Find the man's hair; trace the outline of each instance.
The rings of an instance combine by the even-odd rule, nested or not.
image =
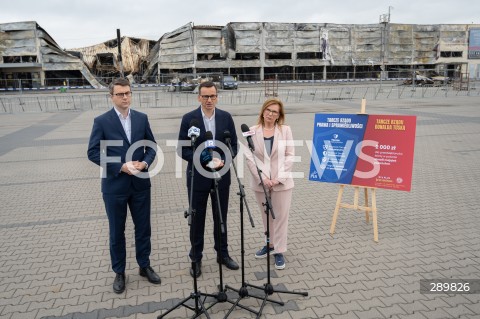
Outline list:
[[[216,92],[217,90],[217,88],[215,84],[211,81],[205,81],[207,82],[203,82],[199,85],[198,89],[198,93],[200,96],[201,92],[201,89],[204,87],[208,88],[213,87],[215,87]]]
[[[118,85],[119,86],[129,86],[130,88],[130,81],[126,78],[115,78],[109,85],[109,92],[112,96],[114,92],[114,86]]]

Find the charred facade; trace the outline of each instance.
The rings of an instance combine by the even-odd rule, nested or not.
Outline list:
[[[232,22],[224,26],[195,26],[189,23],[163,36],[158,42],[147,72],[144,78],[155,77],[161,79],[163,75],[174,73],[193,73],[218,72],[235,75],[244,80],[261,80],[274,77],[281,79],[310,79],[314,76],[318,79],[376,77],[400,77],[410,73],[412,69],[425,70],[453,76],[453,72],[470,73],[470,76],[478,78],[480,74],[480,59],[468,59],[469,30],[480,25],[455,24],[443,25],[422,25],[383,23],[362,25],[340,24],[241,22]]]
[[[87,85],[95,87],[100,87],[101,85],[81,60],[76,56],[72,55],[61,49],[55,41],[51,38],[49,34],[34,21],[22,22],[0,24],[0,88],[14,89],[21,88],[39,88],[45,86],[80,85]]]
[[[257,81],[269,79],[288,80],[317,80],[340,79],[377,78],[384,79],[407,78],[418,72],[454,77],[456,76],[480,79],[480,25],[468,24],[424,25],[383,22],[363,25],[347,24],[313,23],[231,22],[224,26],[186,24],[164,35],[157,41],[122,36],[120,44],[122,61],[120,66],[118,52],[119,44],[116,39],[88,47],[64,50],[34,21],[0,24],[0,88],[37,87],[61,85],[88,85],[100,87],[108,83],[108,79],[124,74],[133,80],[149,83],[197,83],[204,79],[204,75],[221,79],[225,75],[233,75],[238,81]]]
[[[78,54],[94,75],[101,78],[116,77],[120,76],[122,71],[125,76],[132,76],[143,75],[146,71],[148,64],[149,55],[156,43],[156,41],[131,37],[122,37],[120,44],[122,58],[120,63],[118,49],[119,45],[117,39],[114,39],[92,46],[81,48],[70,49],[69,53]]]

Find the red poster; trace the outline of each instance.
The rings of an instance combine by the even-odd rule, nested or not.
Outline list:
[[[411,190],[416,122],[416,116],[384,115],[369,115],[365,134],[361,146],[361,150],[357,150],[358,160],[353,178],[351,184],[359,186],[372,187],[406,191]]]

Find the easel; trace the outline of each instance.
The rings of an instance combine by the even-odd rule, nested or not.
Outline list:
[[[376,196],[376,188],[370,187],[361,187],[364,188],[364,206],[359,205],[359,198],[360,186],[354,186],[354,200],[353,204],[342,203],[342,199],[343,193],[345,186],[353,186],[351,185],[341,184],[340,187],[334,212],[330,229],[330,234],[333,235],[335,230],[335,227],[340,208],[345,208],[357,210],[365,211],[366,221],[369,224],[369,213],[371,210],[373,219],[374,241],[378,243],[378,228],[377,219]],[[366,114],[366,100],[362,98],[361,110],[359,114]],[[371,207],[369,206],[368,202],[368,189],[372,190],[371,191]]]
[[[342,198],[345,185],[346,186],[352,186],[343,184],[340,187],[330,229],[330,234],[333,235],[334,234],[335,226],[340,208],[346,208],[365,211],[366,221],[369,224],[369,212],[372,212],[373,225],[374,235],[374,241],[378,243],[378,228],[377,219],[376,196],[376,188],[366,187],[361,187],[365,189],[364,190],[365,201],[364,206],[359,205],[358,203],[360,186],[354,186],[354,204],[342,203]],[[368,189],[370,189],[372,198],[371,203],[371,207],[368,206]]]

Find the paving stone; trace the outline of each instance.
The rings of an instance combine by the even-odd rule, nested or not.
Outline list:
[[[384,318],[382,314],[376,309],[372,308],[372,309],[364,311],[353,311],[354,314],[360,319],[367,319],[380,318]]]
[[[439,308],[431,311],[421,311],[420,314],[421,314],[428,318],[435,319],[445,319],[452,318],[451,315],[444,310]]]
[[[464,305],[460,305],[456,307],[444,308],[442,309],[446,312],[451,316],[454,317],[458,317],[462,315],[474,315],[475,313],[473,312]]]
[[[426,316],[420,312],[421,313],[413,313],[405,315],[394,315],[393,314],[392,319],[429,319],[428,317],[424,317]]]
[[[339,303],[335,304],[337,308],[341,311],[342,314],[352,311],[364,310],[364,308],[356,301],[351,301],[353,302],[343,303]]]
[[[407,312],[398,305],[393,305],[389,307],[380,307],[376,308],[385,318],[389,318],[394,315],[400,315],[407,314]]]
[[[329,304],[328,306],[322,307],[313,308],[313,310],[319,319],[327,315],[333,315],[333,316],[342,314],[341,313],[340,310],[333,304]]]
[[[377,244],[372,241],[372,224],[366,224],[364,214],[341,209],[334,237],[328,234],[339,185],[312,182],[305,179],[296,179],[289,223],[289,242],[286,270],[271,270],[272,283],[281,288],[308,291],[308,297],[274,294],[271,298],[284,300],[284,308],[267,303],[262,316],[266,318],[416,318],[477,318],[480,295],[419,294],[419,280],[425,278],[480,278],[479,198],[477,193],[480,168],[470,164],[479,162],[478,141],[480,137],[480,97],[457,97],[436,99],[368,100],[370,114],[392,113],[417,116],[412,192],[377,190],[380,239]],[[182,115],[197,105],[171,108],[140,109],[148,114],[155,134],[165,157],[164,168],[152,180],[152,263],[162,276],[162,285],[153,286],[139,276],[135,255],[133,223],[129,217],[126,228],[128,285],[126,293],[117,295],[112,292],[113,273],[111,269],[108,244],[108,224],[100,191],[99,169],[86,159],[86,150],[93,118],[105,110],[52,113],[4,114],[0,134],[0,179],[3,196],[0,217],[0,318],[86,319],[124,318],[141,319],[158,315],[192,292],[193,284],[188,272],[188,226],[183,217],[187,195],[184,176],[175,177],[176,162],[181,163],[180,175],[184,174],[185,164],[176,155],[174,147],[167,145],[167,139],[175,140]],[[296,147],[296,155],[303,159],[293,165],[296,171],[309,173],[310,154],[305,141],[311,140],[313,115],[318,112],[357,113],[360,101],[295,101],[289,100],[287,117],[296,138],[302,139],[303,146]],[[247,282],[262,285],[266,282],[266,263],[252,257],[264,239],[261,218],[249,187],[249,172],[243,167],[246,194],[256,226],[252,228],[245,219],[245,273]],[[212,219],[206,218],[204,272],[198,282],[201,292],[217,291],[218,275],[213,247]],[[232,179],[228,225],[230,254],[240,262],[240,235],[238,187],[236,179]],[[240,122],[253,123],[258,115],[258,104],[241,106],[221,105],[232,114],[239,129]],[[234,287],[240,287],[241,271],[224,270],[224,281]],[[212,317],[224,317],[228,307],[223,303],[212,308]],[[191,310],[180,309],[171,314],[175,318],[191,317]],[[22,143],[9,146],[2,142],[6,133]],[[258,308],[259,300],[247,297],[241,302]],[[242,318],[251,315],[237,308],[231,318]],[[344,201],[353,199],[353,188],[345,187]],[[26,136],[24,128],[39,134]],[[54,175],[48,164],[57,166]]]
[[[328,315],[322,318],[329,319],[358,319],[358,318],[354,313],[350,312],[347,313],[339,315]]]
[[[385,306],[381,300],[377,298],[371,298],[373,299],[364,300],[360,300],[358,301],[364,310],[369,310],[373,308],[385,307]]]

